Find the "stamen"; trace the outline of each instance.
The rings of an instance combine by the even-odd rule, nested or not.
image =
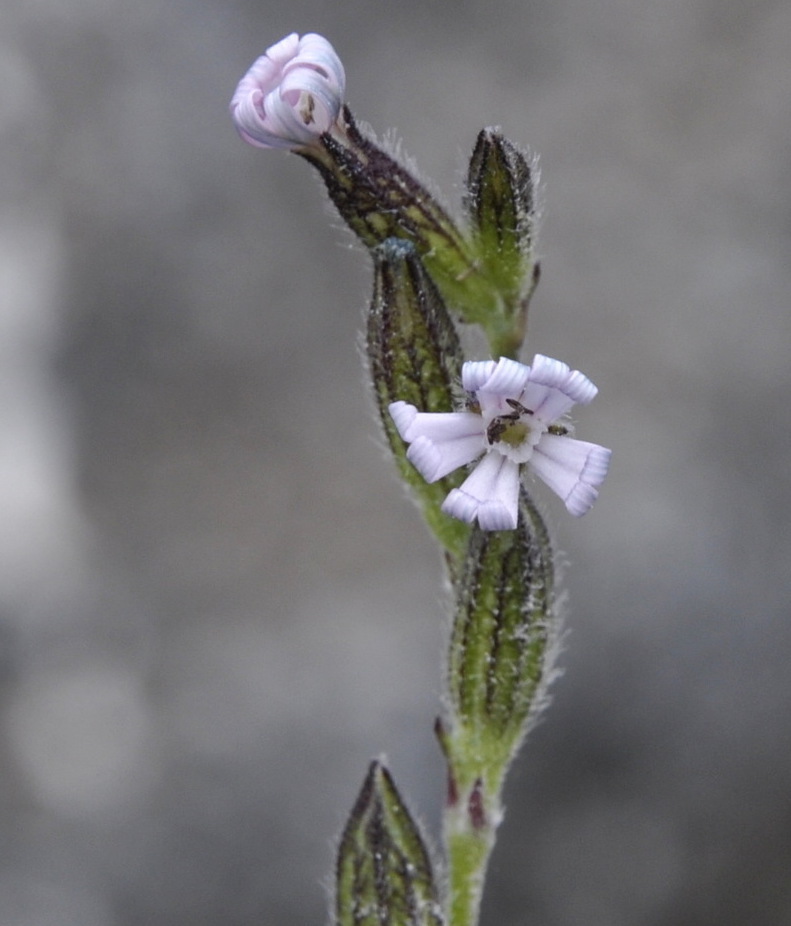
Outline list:
[[[303,92],[300,96],[300,103],[298,111],[302,120],[305,125],[309,125],[314,122],[315,100],[311,93]]]

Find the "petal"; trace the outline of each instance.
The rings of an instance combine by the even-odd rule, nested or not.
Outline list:
[[[487,381],[480,385],[479,390],[501,396],[516,398],[521,394],[530,376],[531,371],[529,367],[509,358],[501,357]]]
[[[587,404],[595,397],[597,390],[593,383],[579,371],[572,371],[566,364],[544,355],[536,354],[531,367],[530,381],[562,389],[576,404]]]
[[[265,118],[263,108],[263,92],[259,89],[252,89],[245,94],[241,90],[241,84],[231,103],[231,111],[233,120],[238,133],[245,141],[254,146],[267,148],[284,147],[289,147],[279,136],[265,127]]]
[[[453,489],[448,495],[442,504],[441,509],[445,514],[467,523],[472,523],[476,518],[479,506],[479,502],[471,496],[465,494],[458,489]]]
[[[598,393],[597,387],[579,371],[572,371],[566,364],[537,353],[530,368],[529,380],[522,403],[536,414],[543,422],[550,424],[568,412],[574,404],[588,404]]]
[[[280,68],[297,55],[300,44],[300,39],[298,33],[291,33],[267,49],[263,58],[268,59]]]
[[[534,395],[528,395],[528,400],[534,403],[533,411],[544,421],[550,423],[566,413],[574,404],[586,405],[594,399],[599,391],[583,372],[571,370],[566,364],[537,353],[530,371],[530,383],[528,393],[534,390]]]
[[[459,488],[450,492],[442,506],[444,512],[469,523],[477,517],[480,527],[485,530],[498,530],[515,529],[518,520],[519,466],[498,453],[488,453]]]
[[[421,436],[426,437],[433,441],[444,441],[467,437],[476,436],[479,440],[482,450],[485,446],[483,442],[485,431],[483,420],[479,414],[464,412],[434,413],[417,413],[412,419],[402,435],[406,441],[410,442]]]
[[[331,44],[323,36],[313,33],[308,33],[303,36],[299,43],[299,52],[292,63],[286,66],[286,70],[298,64],[312,67],[324,78],[328,86],[332,88],[341,98],[345,92],[345,72],[342,62]]]
[[[388,410],[402,438],[411,444],[406,456],[428,482],[434,482],[461,466],[471,462],[485,450],[484,426],[480,416],[469,412],[433,413],[419,413],[413,405],[401,401],[389,404]]]
[[[491,500],[480,505],[478,511],[478,522],[481,529],[490,531],[499,530],[513,530],[517,527],[518,517],[518,491],[519,485],[517,472],[515,496],[513,503],[496,500]]]
[[[462,384],[464,389],[468,392],[477,392],[486,381],[490,378],[496,367],[496,362],[492,360],[490,361],[469,361],[464,363],[462,369]]]
[[[388,405],[388,410],[401,437],[405,439],[405,434],[414,419],[418,413],[416,407],[403,401],[398,401]]]
[[[435,482],[456,469],[471,462],[482,453],[484,449],[480,435],[476,435],[450,440],[435,442],[424,436],[419,436],[410,446],[407,452],[407,458],[429,483]]]
[[[611,450],[596,444],[581,441],[565,436],[545,434],[534,450],[530,466],[547,485],[563,499],[568,510],[577,517],[588,511],[598,496],[598,488],[602,483],[608,471]]]

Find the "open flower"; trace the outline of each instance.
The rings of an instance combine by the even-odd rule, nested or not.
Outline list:
[[[531,367],[505,357],[497,361],[466,362],[462,369],[462,383],[468,397],[465,410],[446,413],[424,413],[402,401],[390,404],[389,411],[402,438],[411,445],[406,456],[429,483],[440,479],[459,467],[483,457],[462,485],[449,493],[442,506],[444,512],[468,523],[476,519],[484,530],[514,529],[517,524],[521,467],[528,465],[565,503],[569,511],[578,517],[590,509],[607,473],[611,450],[570,437],[570,425],[561,421],[574,404],[587,404],[597,395],[597,387],[579,371],[572,371],[565,363],[537,354]]]
[[[232,118],[241,137],[251,144],[266,148],[295,148],[311,145],[323,133],[329,131],[337,118],[342,104],[345,87],[345,74],[343,66],[332,45],[322,36],[310,33],[303,36],[293,33],[269,48],[263,56],[257,59],[239,84],[230,104]]]

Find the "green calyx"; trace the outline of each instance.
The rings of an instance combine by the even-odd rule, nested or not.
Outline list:
[[[470,530],[469,526],[444,514],[441,505],[450,490],[462,482],[465,474],[459,471],[429,485],[406,458],[406,447],[393,422],[387,407],[393,402],[404,401],[425,412],[448,412],[453,410],[460,386],[463,357],[458,336],[439,292],[420,261],[413,243],[390,238],[374,251],[374,289],[368,316],[366,345],[370,372],[383,428],[401,474],[414,493],[428,525],[454,561],[459,560],[465,550]]]
[[[318,170],[341,217],[372,252],[390,238],[411,243],[450,312],[466,323],[480,325],[488,338],[493,356],[516,357],[525,338],[528,301],[538,281],[539,268],[534,255],[536,224],[534,169],[525,155],[493,129],[481,131],[470,162],[465,200],[469,231],[464,230],[415,176],[359,129],[349,109],[345,107],[338,132],[321,136],[321,144],[297,152]]]
[[[525,338],[528,304],[539,278],[539,267],[535,255],[537,217],[536,196],[536,166],[515,146],[494,129],[488,128],[480,132],[470,161],[466,184],[465,207],[471,225],[473,245],[482,274],[490,280],[499,297],[498,310],[479,321],[489,337],[494,356],[515,356]]]
[[[335,926],[443,926],[444,922],[430,856],[419,829],[402,800],[388,771],[379,761],[373,761],[341,838],[337,859],[335,904]]]
[[[457,582],[457,601],[450,643],[447,674],[449,721],[445,744],[451,773],[467,786],[478,777],[495,784],[501,777],[540,707],[551,673],[551,661],[559,631],[554,610],[552,553],[546,529],[535,507],[523,489],[517,530],[505,532],[473,531],[464,564]]]

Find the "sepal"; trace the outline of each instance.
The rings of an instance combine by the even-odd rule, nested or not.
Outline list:
[[[402,800],[388,770],[378,761],[373,761],[342,835],[338,851],[336,879],[336,926],[443,926],[444,922],[429,852],[419,829]]]

